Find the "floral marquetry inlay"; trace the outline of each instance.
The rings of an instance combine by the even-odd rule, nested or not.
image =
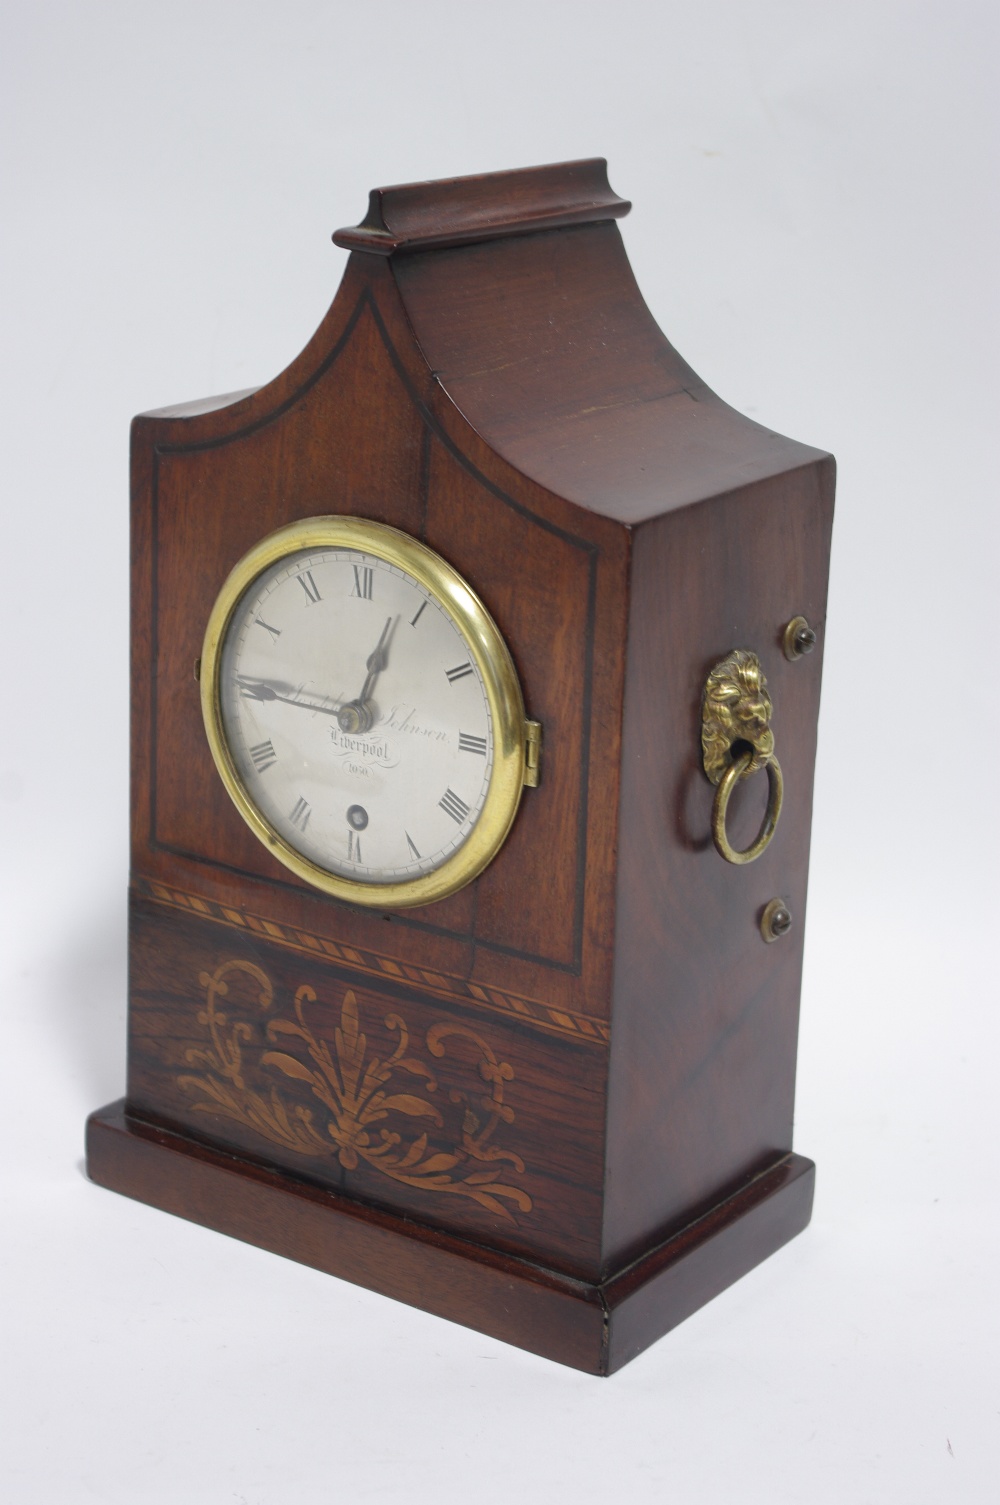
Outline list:
[[[269,977],[253,963],[234,958],[198,978],[206,996],[197,1021],[207,1029],[210,1045],[188,1048],[185,1059],[204,1073],[179,1076],[180,1088],[198,1098],[195,1110],[231,1118],[286,1149],[308,1157],[336,1157],[347,1172],[364,1163],[395,1181],[423,1191],[461,1196],[512,1222],[512,1207],[526,1214],[533,1206],[527,1193],[503,1179],[525,1173],[521,1157],[490,1142],[500,1123],[513,1123],[514,1111],[503,1101],[504,1085],[514,1079],[513,1067],[499,1059],[479,1034],[460,1024],[436,1023],[425,1034],[426,1053],[441,1061],[450,1046],[465,1045],[479,1079],[473,1091],[441,1093],[432,1067],[410,1052],[410,1033],[402,1016],[390,1012],[383,1021],[395,1045],[384,1059],[369,1048],[353,990],[345,990],[332,1046],[307,1023],[307,1007],[318,999],[308,984],[297,988],[292,1017],[271,1016],[263,1029],[269,1046],[260,1056],[260,1066],[308,1089],[320,1110],[299,1102],[273,1085],[263,1094],[247,1084],[244,1052],[257,1038],[257,1028],[245,1019],[231,1019],[222,1005],[234,980],[252,986],[262,1013],[271,1011],[275,993]],[[462,1122],[457,1132],[447,1135],[442,1107],[446,1099]]]

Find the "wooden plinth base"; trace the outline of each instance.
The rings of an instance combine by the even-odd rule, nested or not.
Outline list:
[[[605,1375],[618,1369],[802,1230],[811,1215],[815,1169],[812,1162],[791,1152],[717,1207],[600,1285],[589,1284],[525,1260],[508,1256],[222,1153],[153,1124],[125,1115],[123,1100],[92,1114],[87,1125],[87,1173],[100,1185],[586,1372]]]

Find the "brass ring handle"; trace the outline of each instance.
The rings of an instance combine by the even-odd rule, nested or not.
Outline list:
[[[783,779],[775,754],[775,739],[771,728],[772,704],[762,666],[756,654],[746,649],[734,649],[713,667],[706,680],[702,698],[702,762],[707,777],[717,788],[712,810],[712,835],[718,853],[728,862],[742,866],[760,857],[773,837],[782,808]],[[765,768],[769,785],[767,810],[758,836],[750,846],[740,852],[730,844],[726,830],[726,817],[732,790],[738,780],[747,777]]]
[[[780,767],[773,753],[764,766],[767,774],[769,787],[768,802],[763,823],[757,837],[749,847],[741,851],[730,845],[726,829],[726,817],[731,793],[738,780],[746,774],[753,759],[753,754],[747,750],[729,765],[718,783],[712,810],[712,834],[714,843],[720,855],[731,864],[742,865],[754,861],[763,853],[773,837],[781,812],[783,796],[783,781]]]

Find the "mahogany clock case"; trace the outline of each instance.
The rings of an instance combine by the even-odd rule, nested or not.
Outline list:
[[[139,416],[132,431],[132,787],[128,1094],[88,1122],[88,1171],[97,1182],[594,1373],[609,1373],[800,1230],[811,1213],[812,1164],[791,1152],[797,1019],[834,475],[831,457],[763,429],[724,405],[683,362],[653,322],[633,279],[616,222],[630,207],[610,191],[602,161],[374,191],[365,223],[334,238],[353,251],[331,310],[302,354],[266,387]],[[542,783],[526,791],[507,843],[473,885],[422,910],[368,911],[319,893],[276,862],[240,818],[215,772],[201,720],[197,666],[206,622],[227,572],[264,535],[301,517],[351,514],[400,528],[441,554],[479,593],[512,652],[529,715],[543,725]],[[710,841],[711,788],[700,766],[700,699],[708,669],[736,645],[758,652],[767,674],[786,795],[778,833],[760,860],[743,868],[723,863]],[[733,797],[729,831],[745,845],[760,823],[767,781],[751,778]],[[772,896],[783,897],[796,923],[778,944],[763,944],[759,915]],[[781,651],[782,630],[802,614],[819,635],[814,653],[790,662]]]

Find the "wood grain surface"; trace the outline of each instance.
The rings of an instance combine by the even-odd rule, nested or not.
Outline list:
[[[814,1175],[812,1163],[795,1154],[783,1158],[734,1197],[603,1284],[582,1281],[450,1235],[214,1149],[129,1113],[121,1101],[91,1115],[87,1127],[88,1168],[94,1181],[146,1203],[596,1376],[611,1374],[797,1234],[810,1220]]]

